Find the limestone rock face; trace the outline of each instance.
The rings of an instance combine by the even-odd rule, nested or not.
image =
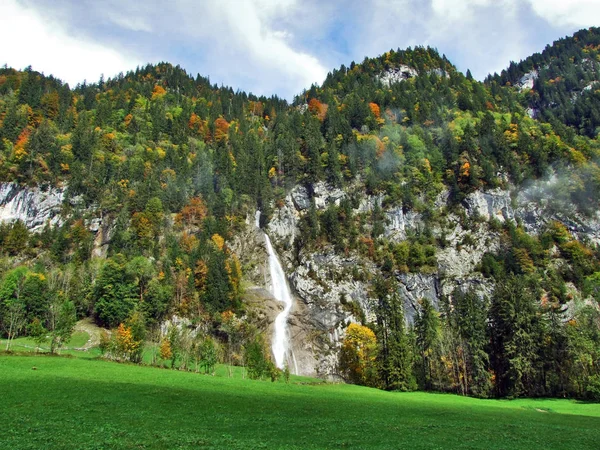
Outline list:
[[[401,298],[403,299],[405,316],[406,320],[410,323],[414,322],[414,318],[418,310],[418,303],[421,298],[426,298],[431,302],[434,307],[439,308],[440,296],[440,283],[438,277],[431,275],[427,275],[418,273],[414,274],[401,274],[397,276]]]
[[[276,208],[269,223],[265,227],[278,254],[296,300],[289,320],[293,351],[298,361],[299,373],[336,379],[339,349],[348,323],[364,320],[374,322],[376,301],[372,295],[372,279],[382,271],[368,258],[356,253],[340,254],[330,245],[322,245],[316,249],[298,248],[294,241],[300,234],[299,222],[307,214],[313,202],[317,210],[323,210],[332,204],[339,205],[344,198],[352,199],[354,214],[369,215],[377,204],[384,212],[384,236],[395,244],[404,240],[412,233],[426,230],[439,241],[436,253],[437,267],[427,269],[426,273],[396,273],[399,295],[403,303],[406,323],[414,323],[420,300],[426,298],[437,308],[441,308],[444,301],[452,301],[453,292],[473,291],[482,298],[493,295],[494,283],[478,271],[485,253],[500,251],[501,234],[497,223],[521,222],[528,233],[540,233],[549,221],[556,220],[562,223],[578,238],[600,243],[600,213],[586,218],[567,202],[557,203],[555,190],[560,192],[560,180],[555,175],[524,188],[498,189],[472,192],[456,208],[447,208],[449,191],[442,191],[433,203],[435,212],[440,218],[432,228],[421,213],[398,205],[385,208],[385,194],[367,195],[360,186],[346,186],[344,191],[320,182],[308,187],[296,186],[289,192],[280,208]],[[245,276],[258,286],[270,286],[264,243],[249,244],[253,240],[245,236],[234,250],[252,254],[256,262],[244,268]]]
[[[344,330],[349,323],[360,321],[360,312],[369,320],[375,319],[372,310],[373,301],[370,296],[370,284],[368,280],[376,270],[375,265],[354,255],[344,256],[335,253],[332,247],[318,253],[301,253],[299,263],[293,271],[289,272],[289,281],[307,316],[307,322],[314,331],[313,348],[317,349],[314,374],[335,378],[337,371],[337,352]]]
[[[385,85],[388,86],[394,83],[404,81],[417,76],[418,72],[413,68],[409,66],[405,65],[401,65],[396,68],[390,69],[384,72],[379,76],[379,80]]]
[[[47,224],[51,227],[60,226],[64,223],[65,219],[62,214],[65,198],[66,187],[51,187],[47,188],[35,187],[23,187],[11,182],[0,183],[0,223],[21,220],[31,232],[40,232]],[[113,230],[113,222],[106,217],[95,217],[95,211],[90,209],[87,213],[86,227],[94,234],[94,244],[91,256],[105,258],[107,254],[109,244]],[[82,197],[74,197],[69,199],[69,206],[82,208]]]
[[[27,227],[31,231],[39,231],[48,223],[52,226],[61,224],[63,220],[60,215],[64,198],[64,189],[60,188],[49,188],[45,190],[38,187],[31,188],[27,187],[21,187],[15,183],[7,182],[9,183],[0,183],[0,222],[10,222],[21,220]]]
[[[290,193],[291,198],[295,207],[300,211],[309,209],[311,204],[309,196],[307,189],[303,186],[298,185]]]
[[[287,247],[292,247],[295,237],[298,232],[298,223],[301,216],[300,212],[306,210],[310,207],[310,201],[306,189],[300,186],[296,186],[285,198],[284,205],[280,208],[276,209],[271,220],[265,228],[271,239]]]
[[[518,86],[520,90],[528,90],[533,89],[535,81],[538,78],[539,74],[537,70],[532,70],[524,75],[519,81],[517,85]]]
[[[413,211],[404,211],[402,207],[396,207],[386,212],[387,224],[385,228],[385,235],[391,240],[395,242],[406,240],[408,231],[415,230],[419,228],[422,224],[422,220],[421,215]]]
[[[334,204],[339,206],[341,200],[346,197],[346,193],[340,189],[331,186],[323,182],[315,183],[313,190],[314,190],[313,196],[315,203],[316,209],[325,209],[330,204]]]
[[[515,215],[512,207],[510,193],[509,191],[499,189],[495,189],[485,192],[479,191],[469,194],[463,203],[467,213],[470,217],[478,216],[484,220],[488,221],[493,218],[503,222],[514,219]]]

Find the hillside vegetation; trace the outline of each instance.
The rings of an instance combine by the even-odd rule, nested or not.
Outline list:
[[[429,47],[394,51],[331,71],[322,86],[313,86],[290,103],[275,97],[258,97],[225,87],[166,63],[145,66],[110,79],[72,87],[33,70],[0,69],[0,180],[20,189],[36,187],[64,194],[58,221],[32,231],[21,221],[0,223],[0,325],[9,341],[20,334],[49,341],[52,352],[64,345],[76,320],[87,316],[114,333],[104,336],[101,347],[107,358],[140,362],[145,340],[150,342],[173,367],[217,359],[239,365],[258,364],[260,377],[272,370],[261,317],[243,302],[249,274],[258,264],[256,255],[241,255],[234,251],[249,218],[260,208],[262,227],[272,222],[285,209],[289,191],[300,185],[308,195],[293,242],[279,246],[295,264],[308,254],[325,252],[362,261],[375,269],[367,271],[355,264],[346,274],[332,273],[322,284],[325,291],[346,277],[367,286],[370,315],[355,299],[335,299],[350,317],[336,324],[342,330],[315,330],[317,334],[347,335],[347,341],[330,343],[341,363],[333,374],[351,382],[393,390],[434,390],[482,397],[563,396],[600,399],[600,250],[589,225],[578,228],[573,224],[597,219],[600,194],[599,146],[597,128],[600,29],[592,28],[560,41],[543,52],[482,83],[458,71],[445,57]],[[489,190],[520,190],[549,178],[555,180],[548,203],[553,215],[534,234],[515,218],[501,222],[465,214],[465,201],[474,193]],[[473,250],[478,241],[487,242],[472,271],[477,282],[462,281],[437,304],[419,299],[411,322],[399,293],[399,280],[409,275],[445,277],[438,254],[449,248]],[[423,219],[400,240],[388,237],[386,215],[391,209]],[[343,190],[344,197],[323,207],[315,204],[315,187],[324,183],[328,190]],[[540,72],[531,90],[517,86],[523,75],[536,68]],[[174,316],[183,319],[185,335],[175,326],[168,332],[159,326]],[[460,227],[461,242],[449,243]],[[486,292],[474,290],[473,285],[490,287]]]

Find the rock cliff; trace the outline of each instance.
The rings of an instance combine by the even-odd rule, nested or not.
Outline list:
[[[371,291],[371,279],[380,270],[372,261],[355,253],[345,254],[336,253],[331,245],[312,251],[294,249],[294,240],[300,234],[299,223],[313,201],[318,211],[348,196],[348,192],[319,183],[312,187],[312,196],[305,186],[296,186],[286,197],[282,207],[276,210],[266,228],[279,253],[299,306],[291,321],[292,327],[300,325],[304,336],[312,336],[310,343],[312,358],[307,357],[303,359],[302,373],[335,377],[337,372],[337,352],[346,326],[351,322],[360,320],[360,315],[372,320],[374,303]],[[397,273],[399,292],[404,304],[406,321],[413,322],[419,299],[427,298],[438,308],[443,297],[450,297],[455,289],[465,290],[472,289],[481,296],[491,296],[494,288],[493,282],[483,276],[478,269],[484,255],[500,249],[500,235],[497,225],[508,221],[522,223],[529,233],[536,234],[550,221],[561,222],[580,239],[599,242],[600,221],[598,216],[586,217],[576,211],[563,212],[555,210],[551,201],[543,201],[538,197],[548,186],[532,186],[520,191],[514,188],[472,192],[461,204],[450,211],[447,204],[448,192],[441,192],[435,203],[436,212],[445,218],[430,230],[434,236],[446,244],[437,248],[437,266],[434,273]],[[386,208],[384,235],[393,242],[401,242],[407,238],[407,234],[427,226],[422,214],[400,206]],[[381,205],[382,197],[362,195],[355,213],[370,211],[376,203]],[[301,308],[303,317],[297,313]],[[352,195],[356,197],[356,186]]]
[[[61,188],[53,188],[43,189],[38,187],[30,188],[23,188],[15,183],[6,182],[8,183],[0,183],[0,222],[10,222],[21,220],[27,227],[30,231],[37,231],[47,224],[53,226],[62,224],[61,213],[65,190]]]
[[[559,183],[558,177],[553,176],[522,189],[495,189],[470,193],[458,206],[448,207],[448,192],[442,191],[434,203],[435,213],[442,217],[432,225],[427,222],[421,213],[399,205],[385,207],[382,195],[366,195],[358,183],[343,190],[321,182],[309,187],[297,185],[287,194],[281,207],[276,209],[265,228],[276,248],[296,299],[289,320],[293,354],[299,373],[333,378],[337,377],[337,354],[345,329],[350,322],[374,320],[374,301],[371,284],[374,277],[381,269],[371,260],[355,252],[340,253],[330,244],[321,245],[317,249],[299,248],[294,243],[300,235],[300,222],[314,204],[317,210],[324,210],[331,204],[339,205],[343,199],[351,198],[355,214],[370,213],[377,205],[382,207],[384,218],[384,235],[390,242],[398,243],[407,239],[411,233],[427,228],[439,243],[436,253],[436,267],[425,272],[396,273],[399,293],[404,305],[405,317],[409,323],[413,322],[420,298],[428,298],[436,308],[457,289],[473,289],[482,296],[493,294],[494,284],[478,271],[484,254],[500,249],[498,225],[508,221],[521,223],[528,233],[538,234],[549,221],[561,222],[579,239],[600,245],[600,212],[584,215],[571,205],[564,204],[552,193]],[[250,215],[245,228],[230,242],[231,249],[240,256],[247,285],[247,300],[259,314],[268,335],[272,334],[272,323],[281,306],[268,292],[270,283],[264,237],[255,226]],[[32,232],[40,231],[45,225],[58,226],[64,222],[65,188],[25,188],[12,183],[1,183],[0,188],[0,222],[23,221]],[[110,221],[95,217],[89,212],[88,228],[95,234],[94,256],[104,257],[111,233]],[[76,205],[76,199],[67,204]]]

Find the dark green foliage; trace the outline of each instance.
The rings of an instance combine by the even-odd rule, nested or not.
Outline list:
[[[29,237],[29,232],[25,224],[22,221],[18,220],[8,225],[4,224],[1,225],[3,229],[0,235],[2,238],[2,246],[9,255],[14,256],[24,251],[26,248]]]
[[[568,281],[584,294],[599,300],[599,253],[591,244],[572,237],[566,227],[554,222],[538,236],[529,235],[522,225],[460,217],[464,230],[487,226],[499,236],[499,251],[485,254],[478,269],[497,289],[489,301],[470,291],[456,290],[439,315],[426,298],[417,307],[414,329],[408,330],[395,279],[406,272],[430,274],[438,272],[437,247],[449,245],[445,236],[431,230],[445,229],[449,212],[460,215],[464,198],[479,189],[526,185],[554,171],[559,179],[549,202],[559,215],[573,205],[583,214],[596,214],[600,192],[599,98],[595,85],[600,41],[598,29],[592,28],[560,41],[483,83],[462,74],[434,49],[421,47],[391,52],[331,71],[322,86],[314,85],[291,105],[276,97],[258,97],[221,86],[166,63],[141,67],[122,76],[72,88],[33,70],[0,69],[0,180],[39,186],[67,186],[60,226],[46,226],[40,234],[31,234],[22,222],[0,225],[0,251],[8,257],[0,297],[0,320],[5,334],[11,338],[25,331],[38,337],[43,327],[55,336],[54,350],[66,337],[73,318],[93,314],[99,324],[112,328],[127,322],[137,340],[173,313],[197,323],[214,322],[197,350],[205,372],[213,370],[218,338],[234,363],[245,341],[249,375],[278,377],[279,373],[265,355],[264,345],[235,320],[224,326],[222,313],[237,314],[242,310],[239,266],[229,245],[254,209],[262,209],[261,227],[280,212],[289,189],[302,183],[311,205],[301,215],[292,253],[298,259],[311,252],[325,250],[368,258],[383,274],[372,279],[376,322],[370,325],[358,302],[343,298],[342,307],[377,333],[377,361],[362,382],[392,390],[439,389],[479,396],[562,395],[596,398],[598,389],[598,322],[591,309],[578,310],[567,323]],[[394,215],[420,215],[425,225],[393,243],[386,227],[393,207]],[[173,368],[182,359],[184,335],[174,328],[170,336]],[[326,204],[314,194],[322,185],[344,189],[344,195]],[[524,74],[535,69],[540,73],[532,91],[514,88]],[[347,275],[366,283],[369,273],[354,265]],[[478,244],[475,233],[466,234],[459,247],[469,249]],[[443,189],[449,191],[448,210],[435,203]],[[386,70],[396,73],[402,68],[401,80],[386,82]],[[91,218],[102,218],[101,229],[91,232]],[[108,258],[100,267],[94,256],[106,253]],[[528,117],[530,107],[540,120]],[[9,269],[26,263],[30,269]]]
[[[107,259],[101,270],[93,291],[94,307],[94,314],[99,324],[112,328],[117,327],[120,323],[124,323],[137,304],[137,298],[135,286],[132,279],[127,274],[122,258],[117,257],[116,259]]]
[[[416,347],[419,353],[419,361],[417,362],[419,374],[419,387],[426,390],[431,390],[434,386],[434,381],[436,354],[440,336],[440,320],[439,315],[428,298],[424,298],[420,300],[419,309],[415,321],[415,327]]]
[[[273,364],[270,359],[265,353],[265,344],[261,337],[257,337],[244,346],[247,372],[250,379],[259,379],[264,376],[269,375],[271,371],[271,367]]]
[[[225,254],[221,251],[212,251],[208,261],[208,274],[206,280],[206,290],[203,296],[204,304],[212,311],[216,311],[221,312],[230,309],[235,309],[239,306],[237,303],[239,299],[232,298],[232,294],[229,275],[226,266],[226,259]]]
[[[540,293],[530,278],[513,276],[498,285],[492,298],[490,310],[489,332],[491,349],[491,365],[496,377],[496,395],[514,397],[522,395],[535,395],[541,393],[539,380],[541,359],[540,350],[543,341],[544,329],[537,300]]]
[[[20,292],[20,297],[25,306],[26,314],[26,319],[29,324],[32,321],[36,318],[41,319],[45,319],[47,308],[52,296],[47,282],[45,278],[42,274],[34,273],[29,273],[24,280]]]
[[[77,318],[74,304],[71,301],[62,299],[58,296],[50,310],[49,330],[50,332],[50,349],[51,353],[54,353],[71,338]]]
[[[205,374],[213,373],[216,365],[218,361],[218,352],[216,344],[214,340],[210,337],[206,337],[199,345],[200,360],[200,364],[202,367]]]
[[[169,284],[154,278],[149,283],[144,301],[141,306],[148,320],[152,322],[160,322],[166,315],[169,304],[173,296],[173,287]]]
[[[416,381],[414,377],[412,368],[414,355],[406,329],[403,308],[398,292],[398,287],[394,280],[377,277],[374,282],[373,293],[378,300],[376,312],[377,320],[376,332],[379,346],[378,359],[379,375],[382,387],[387,390],[397,390],[406,391],[416,389]]]
[[[455,289],[452,296],[452,304],[453,308],[449,311],[447,320],[457,331],[465,347],[467,371],[464,375],[466,380],[466,391],[477,397],[488,397],[491,393],[492,383],[489,369],[490,365],[489,356],[487,352],[488,340],[486,325],[488,314],[486,300],[479,298],[475,292],[471,291],[463,292],[459,289]]]
[[[561,134],[564,130],[564,125],[571,127],[574,132],[593,137],[597,136],[597,128],[600,124],[600,116],[598,106],[598,95],[595,90],[589,88],[597,76],[596,64],[600,41],[600,29],[592,27],[586,30],[582,30],[569,37],[556,41],[541,53],[537,53],[518,63],[512,63],[501,75],[487,78],[486,83],[517,84],[525,73],[535,70],[538,76],[534,83],[532,94],[526,99],[528,106],[536,109],[544,121],[562,125]]]

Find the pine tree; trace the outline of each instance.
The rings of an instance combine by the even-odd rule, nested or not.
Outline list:
[[[421,387],[426,390],[430,390],[434,388],[435,365],[440,333],[440,322],[439,315],[433,306],[430,300],[426,298],[422,298],[419,302],[419,309],[415,319],[415,328],[417,348],[420,354],[420,377]]]
[[[540,296],[536,285],[533,280],[522,276],[511,276],[505,281],[498,284],[492,298],[489,321],[489,333],[491,345],[491,365],[495,375],[495,388],[497,396],[505,396],[514,397],[522,395],[533,395],[538,393],[540,369],[540,346],[543,341],[541,317],[537,301]]]
[[[412,371],[413,357],[409,339],[406,332],[403,307],[398,292],[398,286],[393,278],[385,279],[379,275],[375,280],[373,286],[373,294],[377,299],[376,315],[377,319],[377,339],[379,347],[378,356],[378,369],[382,387],[388,390],[400,390],[404,391],[416,389],[416,382]]]
[[[489,371],[489,357],[487,353],[488,338],[486,333],[487,307],[485,299],[480,299],[475,292],[471,291],[464,292],[457,288],[452,295],[452,308],[449,314],[451,324],[457,331],[466,349],[467,366],[464,375],[469,393],[477,397],[488,397],[491,392],[491,377]]]

